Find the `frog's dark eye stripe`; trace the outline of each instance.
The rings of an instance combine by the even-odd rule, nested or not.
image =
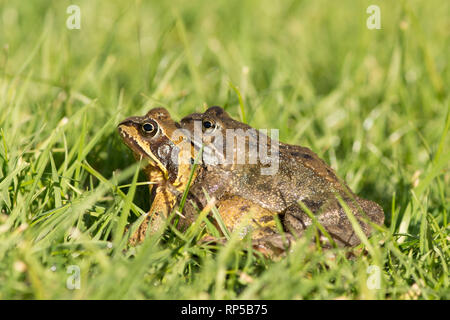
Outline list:
[[[158,128],[157,124],[152,121],[151,122],[147,122],[143,124],[142,124],[141,128],[144,134],[148,135],[153,136],[155,135],[158,129]]]

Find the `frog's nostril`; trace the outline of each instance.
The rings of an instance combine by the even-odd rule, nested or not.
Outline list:
[[[142,117],[129,117],[120,122],[118,126],[124,126],[128,127],[134,125],[140,124],[142,121]]]
[[[126,126],[130,126],[131,122],[131,121],[127,119],[125,120],[120,123],[119,123],[118,127],[120,130],[120,127]]]
[[[133,126],[133,122],[131,121],[123,121],[117,126],[117,130],[119,134],[123,137],[129,137],[131,133],[130,134],[130,130]]]

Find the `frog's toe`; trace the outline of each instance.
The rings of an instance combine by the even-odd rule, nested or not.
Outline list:
[[[253,240],[252,247],[253,245],[253,249],[261,253],[265,256],[270,258],[274,258],[279,257],[285,254],[295,240],[291,234],[287,233],[283,235],[279,234],[275,234],[271,236],[264,238]]]
[[[381,206],[374,202],[369,200],[359,198],[358,202],[362,209],[369,219],[371,221],[379,225],[383,225],[385,217],[384,212]]]
[[[202,243],[209,243],[224,244],[226,243],[226,239],[224,238],[218,238],[208,234],[206,234],[201,238],[200,237],[199,242]]]

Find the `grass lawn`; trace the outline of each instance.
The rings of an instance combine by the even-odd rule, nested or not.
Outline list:
[[[81,10],[81,29],[68,29],[65,22],[72,15],[65,12],[72,1],[0,1],[0,299],[450,299],[449,278],[450,108],[450,49],[449,0],[422,1],[350,1],[170,1],[74,1]],[[121,141],[115,127],[124,117],[143,114],[156,105],[166,107],[176,120],[194,111],[203,112],[210,105],[222,105],[232,116],[258,128],[278,128],[282,142],[307,146],[328,162],[359,196],[378,202],[386,213],[385,225],[362,244],[358,258],[349,261],[343,248],[325,252],[301,238],[286,257],[275,262],[250,252],[247,241],[230,241],[227,245],[215,247],[195,243],[203,229],[185,235],[168,228],[135,248],[127,248],[126,224],[136,223],[149,206],[148,187],[129,149]],[[374,4],[380,7],[381,29],[368,30],[366,7]],[[240,112],[239,92],[245,112]]]

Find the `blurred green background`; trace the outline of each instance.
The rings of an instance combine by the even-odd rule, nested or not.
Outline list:
[[[169,1],[4,1],[0,1],[0,283],[0,298],[271,298],[449,298],[448,264],[449,120],[450,3],[444,0],[422,1]],[[281,141],[307,146],[327,161],[359,196],[379,202],[386,212],[386,229],[371,243],[376,249],[356,262],[345,261],[340,252],[332,263],[321,252],[308,251],[305,244],[285,260],[274,262],[244,254],[233,254],[227,249],[240,244],[233,244],[217,251],[193,246],[169,231],[158,246],[153,238],[135,251],[122,254],[115,245],[124,243],[120,232],[125,221],[132,221],[149,207],[146,187],[123,189],[127,197],[117,191],[117,185],[131,183],[134,159],[114,130],[120,120],[131,115],[141,115],[154,106],[165,106],[177,121],[190,112],[201,112],[211,105],[222,105],[234,118],[241,118],[235,86],[242,95],[246,121],[255,128],[279,128]],[[72,264],[81,265],[83,280],[81,290],[67,290],[65,268]],[[367,266],[375,263],[383,270],[382,288],[373,291],[366,288]],[[72,31],[66,27],[68,5],[77,4],[81,11],[81,29]],[[381,8],[381,30],[368,30],[366,7],[374,4]],[[119,179],[112,173],[129,172]],[[99,182],[110,178],[110,185]],[[399,244],[399,235],[406,236]]]

